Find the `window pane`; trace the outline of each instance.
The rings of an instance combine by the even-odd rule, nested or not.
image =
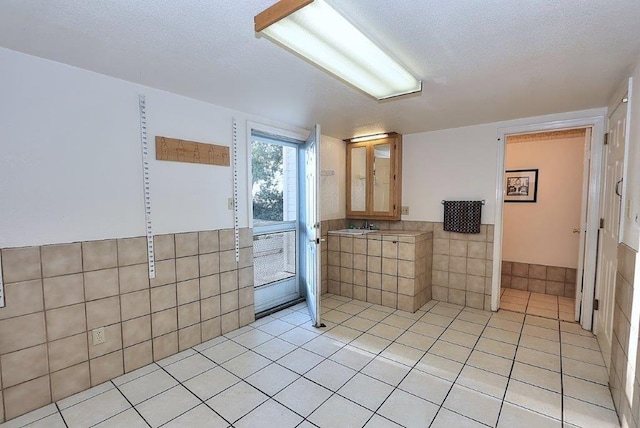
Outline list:
[[[254,250],[254,277],[255,287],[257,287],[284,279],[294,277],[296,273],[296,231],[277,232],[276,233],[254,236],[253,246]]]
[[[254,226],[259,226],[275,222],[296,220],[297,208],[297,152],[294,147],[272,144],[259,141],[252,141],[252,189]]]

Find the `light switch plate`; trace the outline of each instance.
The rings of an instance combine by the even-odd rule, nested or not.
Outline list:
[[[401,209],[401,215],[409,215],[409,206],[402,206]]]
[[[233,210],[234,208],[234,202],[233,198],[228,198],[228,210]]]

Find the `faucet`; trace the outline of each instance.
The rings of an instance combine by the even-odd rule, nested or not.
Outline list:
[[[377,228],[373,223],[369,223],[369,221],[367,220],[363,220],[363,222],[362,229],[369,230],[376,230]]]

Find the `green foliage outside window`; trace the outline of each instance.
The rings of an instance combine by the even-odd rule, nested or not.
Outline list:
[[[253,141],[252,146],[252,173],[253,179],[252,183],[253,195],[253,219],[269,221],[283,221],[283,190],[282,186],[283,168],[283,147],[278,145]]]

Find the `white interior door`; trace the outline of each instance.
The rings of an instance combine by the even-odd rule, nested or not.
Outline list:
[[[592,128],[586,128],[584,157],[583,170],[583,178],[582,201],[579,234],[580,232],[579,245],[579,249],[578,264],[576,278],[575,307],[575,321],[579,321],[581,308],[584,274],[586,247],[586,235],[588,223],[589,191],[591,168],[592,136],[593,132]]]
[[[303,223],[300,228],[301,232],[301,250],[303,254],[303,266],[301,273],[302,284],[311,318],[315,327],[321,327],[320,288],[320,259],[321,255],[319,250],[321,237],[320,222],[319,190],[320,176],[320,152],[319,148],[320,140],[320,125],[315,125],[304,146],[304,175],[304,185],[300,185],[304,190],[304,208]]]
[[[596,297],[599,301],[599,309],[594,312],[595,325],[593,330],[597,336],[605,361],[608,367],[610,360],[613,325],[613,315],[615,303],[615,285],[617,266],[617,250],[620,234],[621,196],[625,146],[627,107],[626,103],[620,103],[609,119],[609,126],[608,143],[604,149],[604,164],[601,206],[601,216],[604,220],[604,226],[600,231],[600,245],[598,261],[598,270],[596,286]]]

